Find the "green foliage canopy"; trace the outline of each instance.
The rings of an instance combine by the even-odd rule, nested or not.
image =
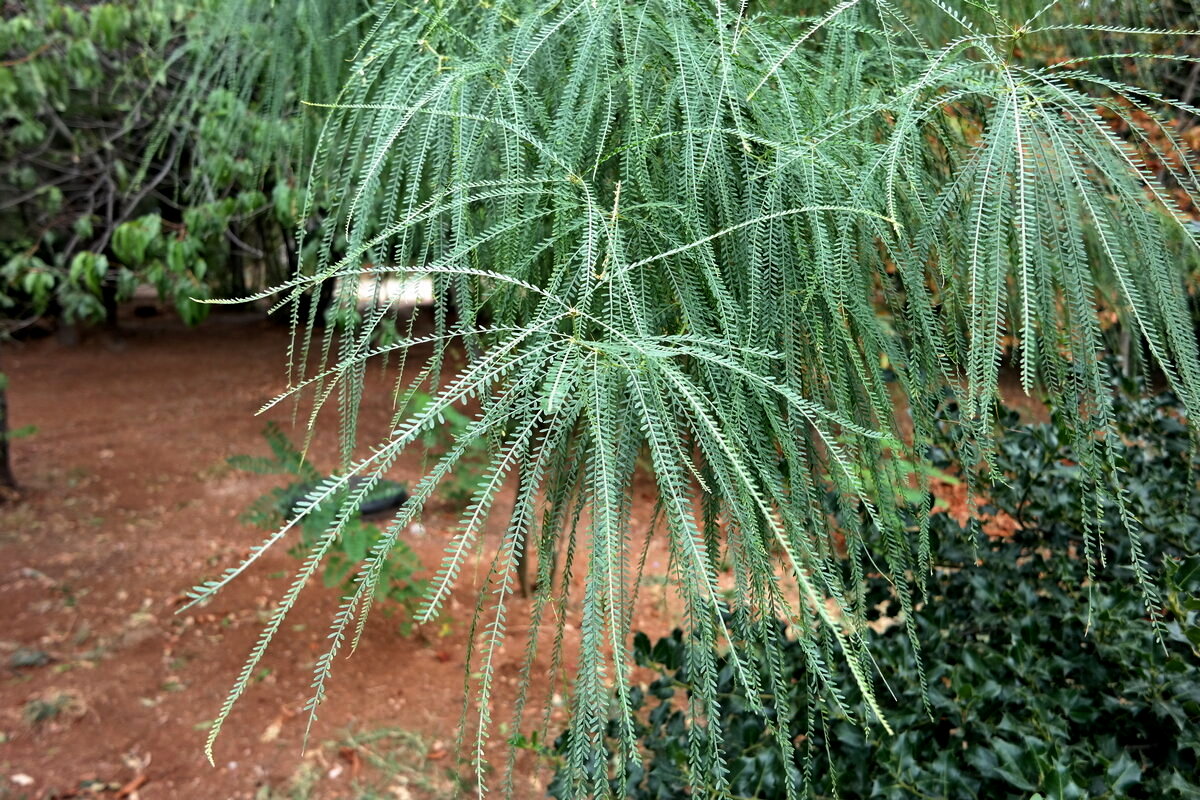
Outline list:
[[[295,127],[287,118],[264,109],[256,99],[214,84],[199,86],[188,78],[188,30],[195,20],[195,5],[162,0],[84,4],[34,1],[7,3],[0,25],[0,289],[0,310],[13,328],[48,313],[69,322],[101,322],[142,283],[147,283],[190,324],[199,322],[210,310],[198,300],[247,291],[241,255],[256,254],[265,262],[273,261],[279,226],[295,224],[295,187],[286,161],[269,161],[262,154],[291,140]],[[194,98],[187,114],[163,114],[182,95]],[[280,278],[263,267],[270,280],[250,283],[254,289]]]
[[[346,501],[285,592],[214,725],[209,748],[277,630],[373,483],[451,409],[470,409],[474,420],[436,461],[359,570],[359,582],[332,622],[329,651],[317,661],[310,709],[315,717],[338,653],[358,642],[387,552],[475,440],[488,438],[493,456],[432,581],[419,621],[438,615],[494,513],[508,519],[482,594],[470,702],[480,710],[469,738],[482,794],[496,652],[504,644],[517,561],[536,552],[539,573],[529,629],[557,610],[551,662],[561,665],[563,609],[581,601],[580,644],[564,782],[577,795],[606,789],[587,766],[616,708],[617,766],[639,760],[629,685],[630,620],[650,535],[667,536],[671,578],[687,609],[682,657],[692,681],[687,764],[717,794],[728,790],[718,692],[717,643],[751,642],[761,661],[731,648],[728,668],[749,702],[785,679],[780,617],[795,628],[814,703],[830,715],[886,726],[869,649],[867,573],[884,574],[906,616],[929,589],[934,561],[925,503],[909,527],[897,501],[935,441],[935,411],[948,392],[963,410],[953,438],[969,477],[993,464],[1001,361],[1010,352],[1026,391],[1046,391],[1078,461],[1087,558],[1095,557],[1103,510],[1114,506],[1128,533],[1128,564],[1154,619],[1159,601],[1119,478],[1118,444],[1096,303],[1114,305],[1193,418],[1200,400],[1200,363],[1178,260],[1199,243],[1162,181],[1196,198],[1197,178],[1189,163],[1156,177],[1103,117],[1195,108],[1091,68],[1106,61],[1090,50],[1073,62],[1039,63],[1039,42],[1117,40],[1134,60],[1171,31],[1087,21],[1084,7],[1067,2],[845,0],[835,3],[542,2],[382,4],[337,30],[362,34],[337,95],[308,98],[326,114],[311,154],[309,214],[319,202],[327,213],[306,272],[273,291],[288,303],[327,279],[344,278],[339,303],[351,304],[358,280],[418,272],[432,276],[439,299],[430,336],[410,330],[378,346],[384,309],[320,338],[293,304],[292,388],[270,405],[308,395],[315,413],[336,403],[345,468],[302,501],[310,510],[342,491]],[[416,382],[397,388],[397,408],[423,387],[434,398],[414,413],[398,412],[391,435],[360,456],[356,426],[366,365],[422,345],[434,350]],[[658,485],[654,527],[634,531],[632,486],[643,458]],[[213,595],[289,533],[291,523],[266,539],[244,563],[194,590],[196,602]],[[245,1],[227,9],[286,27],[291,10]],[[856,716],[836,667],[843,665],[864,712]],[[770,732],[786,761],[794,745],[782,725]],[[254,63],[223,54],[222,76]],[[513,507],[495,507],[504,484],[516,485]],[[727,562],[737,588],[722,592],[718,571]],[[469,360],[449,369],[448,350],[464,346]],[[527,643],[526,678],[544,642]],[[1146,15],[1152,4],[1126,3],[1129,14]]]

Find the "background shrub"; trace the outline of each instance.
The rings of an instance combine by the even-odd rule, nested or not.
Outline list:
[[[868,580],[868,605],[873,607],[871,651],[896,700],[888,710],[896,735],[876,734],[834,715],[810,715],[809,693],[820,690],[804,666],[803,643],[791,637],[781,653],[786,683],[773,689],[763,717],[749,709],[726,658],[719,659],[724,744],[732,793],[742,797],[783,798],[799,788],[821,798],[893,798],[1025,798],[1036,792],[1052,798],[1192,798],[1200,796],[1200,555],[1200,498],[1196,490],[1196,451],[1175,397],[1168,392],[1146,397],[1143,385],[1127,381],[1115,400],[1116,424],[1124,436],[1124,485],[1145,528],[1144,546],[1160,556],[1165,589],[1156,612],[1159,640],[1130,564],[1130,544],[1112,505],[1101,508],[1098,541],[1080,517],[1085,495],[1078,466],[1052,424],[1019,425],[1012,416],[996,464],[1007,481],[995,490],[990,511],[1005,510],[1022,524],[1011,538],[977,541],[945,514],[934,514],[931,524],[938,560],[928,599],[911,620],[921,645],[920,668],[903,629],[900,610],[889,584],[877,577]],[[700,777],[688,774],[687,755],[695,728],[686,721],[679,701],[691,688],[680,630],[654,643],[638,633],[634,651],[639,664],[657,670],[657,678],[634,693],[644,763],[609,779],[636,798],[677,798]],[[778,724],[798,746],[794,761],[786,763],[772,734]],[[1093,576],[1083,553],[1088,546],[1103,556],[1102,575]],[[562,772],[549,789],[556,798],[570,795]],[[570,746],[565,735],[555,745],[560,754]],[[762,651],[757,652],[764,673],[771,673]],[[607,769],[596,757],[592,770]]]

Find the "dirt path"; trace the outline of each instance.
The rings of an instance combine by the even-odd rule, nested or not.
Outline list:
[[[37,435],[15,442],[15,469],[25,488],[23,502],[0,512],[0,798],[90,796],[81,787],[144,798],[351,797],[355,778],[369,778],[371,753],[395,752],[401,772],[389,778],[383,797],[448,797],[454,783],[453,744],[461,706],[469,602],[464,593],[450,605],[448,623],[404,639],[385,615],[373,616],[363,647],[339,666],[306,755],[301,757],[302,706],[336,601],[319,583],[310,589],[284,628],[217,744],[215,769],[203,762],[204,723],[215,716],[278,593],[298,563],[281,549],[206,607],[176,615],[183,590],[237,562],[262,535],[237,519],[251,501],[277,482],[228,469],[224,460],[233,454],[266,452],[255,410],[282,388],[286,331],[250,316],[219,315],[192,332],[165,318],[129,321],[124,338],[115,346],[97,338],[67,349],[49,340],[13,347],[6,352],[13,424],[38,426]],[[412,544],[426,567],[436,564],[457,511],[443,506],[424,518],[425,534]],[[498,707],[509,708],[524,641],[515,636],[501,656]],[[533,754],[522,753],[517,796],[540,797],[548,774],[537,775]],[[383,429],[391,410],[385,402],[368,401],[362,422],[370,434]],[[373,746],[350,746],[345,730],[392,731]],[[400,462],[389,476],[410,482],[418,475],[418,462]],[[318,467],[334,464],[326,436],[313,451]],[[545,690],[549,660],[537,670]],[[368,397],[387,397],[381,382]]]

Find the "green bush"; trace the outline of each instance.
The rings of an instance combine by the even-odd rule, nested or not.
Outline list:
[[[208,90],[192,116],[163,113],[188,82],[184,46],[196,7],[171,0],[115,0],[92,4],[28,0],[7,4],[0,25],[0,269],[0,315],[21,322],[49,314],[70,323],[112,320],[117,303],[130,298],[138,283],[148,283],[189,325],[202,321],[210,308],[197,300],[240,293],[284,276],[277,254],[297,216],[298,195],[282,164],[275,167],[264,193],[264,165],[251,155],[293,134],[290,121],[257,112],[250,99],[223,89]],[[251,255],[261,263],[249,282],[243,259]]]
[[[1186,415],[1177,397],[1171,392],[1152,393],[1142,378],[1117,378],[1112,420],[1123,443],[1117,464],[1122,474],[1121,484],[1128,510],[1144,530],[1142,548],[1149,553],[1195,552],[1200,542],[1200,492],[1196,492],[1196,442],[1189,430]],[[1005,479],[989,491],[996,505],[1014,516],[1025,527],[1035,528],[1052,540],[1070,540],[1084,547],[1096,532],[1108,532],[1112,539],[1122,539],[1120,513],[1111,497],[1098,508],[1087,504],[1090,476],[1084,472],[1056,424],[1018,425],[1015,413],[1002,420],[1009,432],[1001,443],[998,464]]]
[[[1117,397],[1115,422],[1126,438],[1124,485],[1145,529],[1146,548],[1163,556],[1164,592],[1156,608],[1161,640],[1146,612],[1144,594],[1130,565],[1130,544],[1112,507],[1102,508],[1098,542],[1080,521],[1084,481],[1053,425],[1014,425],[1002,443],[996,464],[1008,482],[994,492],[994,504],[1023,522],[1013,538],[976,543],[945,514],[934,514],[931,524],[938,561],[928,601],[914,616],[925,680],[909,644],[895,597],[883,579],[869,580],[867,605],[873,609],[871,652],[897,701],[888,710],[896,735],[876,734],[836,716],[809,715],[811,693],[823,691],[804,666],[804,643],[790,636],[773,671],[767,652],[748,644],[764,674],[786,675],[765,700],[766,716],[750,710],[727,658],[718,659],[723,744],[733,796],[783,799],[794,789],[815,797],[868,798],[1026,798],[1037,792],[1048,798],[1200,798],[1200,555],[1200,493],[1195,492],[1197,458],[1176,398],[1168,393],[1140,399],[1144,386],[1129,386]],[[633,694],[644,761],[609,783],[636,798],[677,798],[703,777],[688,774],[688,753],[698,729],[686,722],[680,702],[691,686],[684,636],[679,630],[655,643],[638,633],[633,648],[639,664],[659,671],[653,682]],[[1083,553],[1088,546],[1104,557],[1103,579],[1094,582]],[[777,724],[797,746],[794,759],[786,760],[774,739]],[[549,788],[554,797],[572,796],[564,771]],[[570,747],[566,734],[555,743],[560,754]],[[850,706],[866,716],[857,696]],[[614,749],[615,722],[607,740]],[[596,754],[592,773],[603,768]]]

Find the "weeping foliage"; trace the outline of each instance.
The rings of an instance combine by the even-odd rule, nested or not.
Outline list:
[[[690,3],[683,0],[381,3],[332,27],[345,64],[335,95],[327,79],[302,84],[323,120],[308,166],[309,215],[325,212],[303,274],[271,293],[294,310],[290,389],[270,405],[305,396],[315,413],[336,404],[345,469],[303,502],[343,497],[345,511],[318,542],[277,607],[213,727],[208,750],[282,621],[363,495],[449,408],[473,408],[473,423],[415,487],[331,624],[328,653],[318,660],[309,709],[314,719],[337,655],[360,638],[386,553],[479,436],[493,443],[492,459],[436,571],[418,620],[435,619],[484,541],[484,524],[497,515],[508,521],[479,602],[466,733],[484,794],[484,744],[500,724],[490,714],[495,658],[507,635],[517,562],[528,553],[538,568],[528,630],[557,619],[557,636],[527,641],[525,683],[542,648],[561,665],[564,618],[578,619],[580,647],[572,694],[567,780],[579,796],[607,791],[586,768],[615,706],[626,733],[618,759],[637,759],[627,690],[630,622],[649,536],[667,538],[671,580],[686,609],[686,666],[693,679],[689,773],[706,797],[724,791],[716,650],[731,641],[753,642],[763,659],[728,658],[747,699],[785,683],[779,617],[790,620],[812,682],[813,724],[849,713],[831,665],[845,663],[874,716],[857,722],[888,728],[865,625],[865,574],[884,573],[909,616],[930,578],[929,503],[907,530],[897,502],[935,437],[937,408],[949,396],[964,409],[954,437],[967,473],[989,469],[1002,360],[1010,353],[1026,391],[1044,393],[1067,424],[1088,485],[1083,515],[1096,522],[1108,503],[1124,507],[1097,303],[1115,307],[1192,414],[1200,401],[1200,364],[1179,262],[1198,243],[1168,189],[1198,190],[1191,164],[1172,169],[1169,188],[1145,168],[1136,142],[1118,137],[1103,116],[1197,110],[1117,80],[1098,51],[1048,66],[1029,57],[1058,41],[1125,41],[1129,53],[1161,53],[1162,30],[1093,23],[1078,3],[869,0],[799,3]],[[411,326],[379,342],[391,319],[383,309],[320,334],[296,301],[322,282],[342,278],[338,303],[349,307],[358,279],[418,273],[433,277],[438,299],[429,336]],[[433,349],[416,382],[396,386],[394,432],[363,456],[355,433],[365,371],[374,360],[395,364],[415,345]],[[630,525],[639,470],[650,473],[658,491],[651,531]],[[1153,618],[1157,601],[1135,518],[1125,512],[1134,569]],[[291,522],[225,575],[194,590],[196,602],[213,595],[289,534]],[[283,6],[252,2],[237,12],[287,27]],[[1125,3],[1135,24],[1152,18],[1151,4]],[[421,388],[434,398],[413,414],[407,399]],[[774,731],[788,763],[793,745],[783,727]],[[466,366],[450,368],[449,349],[466,349]],[[724,592],[718,576],[727,564],[736,588]],[[496,503],[503,486],[515,486],[515,503]],[[334,15],[337,3],[302,5]],[[520,730],[525,691],[512,713]]]

